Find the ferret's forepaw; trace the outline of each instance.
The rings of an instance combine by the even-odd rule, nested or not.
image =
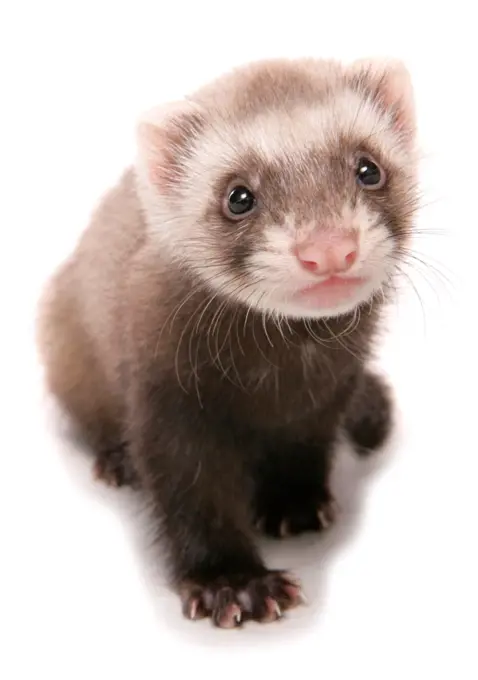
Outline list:
[[[338,511],[338,507],[333,497],[327,494],[321,500],[309,499],[295,499],[295,503],[290,501],[282,506],[271,504],[264,514],[257,519],[256,528],[263,534],[276,538],[282,538],[307,532],[319,532],[328,529],[334,522]]]
[[[263,623],[273,622],[281,619],[285,611],[305,602],[300,585],[290,574],[278,571],[268,571],[261,575],[233,574],[206,582],[191,580],[185,581],[180,588],[184,616],[195,621],[209,616],[215,626],[226,629],[235,628],[248,621],[255,621]]]
[[[96,459],[93,470],[94,477],[112,487],[130,486],[137,489],[139,485],[139,480],[135,471],[128,457],[124,445],[117,448],[101,452]]]

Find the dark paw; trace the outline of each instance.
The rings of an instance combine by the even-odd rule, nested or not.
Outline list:
[[[334,522],[337,512],[336,503],[330,494],[325,494],[319,499],[295,499],[294,503],[288,499],[282,504],[272,502],[262,515],[257,519],[256,526],[259,531],[271,537],[282,538],[307,532],[318,532],[329,528]]]
[[[393,424],[392,420],[393,410],[391,392],[388,386],[382,378],[374,374],[365,374],[363,384],[354,397],[344,423],[345,430],[356,450],[361,455],[366,455],[380,448],[386,441],[390,433]]]
[[[192,620],[210,617],[214,625],[221,628],[235,628],[247,621],[253,620],[264,623],[276,621],[282,617],[283,612],[298,605],[304,601],[300,585],[288,574],[278,571],[267,571],[261,575],[235,574],[205,582],[190,580],[184,582],[179,589],[183,605],[183,612],[186,617]]]
[[[102,452],[98,456],[94,466],[94,474],[95,478],[103,481],[108,485],[113,487],[130,486],[137,489],[139,485],[139,480],[135,471],[127,455],[125,446],[119,446],[117,448]]]

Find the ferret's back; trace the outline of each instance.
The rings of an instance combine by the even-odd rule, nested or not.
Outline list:
[[[123,325],[124,317],[125,291],[130,263],[144,242],[145,228],[135,190],[133,170],[128,170],[114,187],[101,200],[71,256],[58,270],[47,286],[40,304],[37,337],[39,349],[46,369],[46,379],[51,392],[57,396],[95,447],[102,447],[117,442],[117,424],[121,418],[123,408],[120,385],[124,336]]]

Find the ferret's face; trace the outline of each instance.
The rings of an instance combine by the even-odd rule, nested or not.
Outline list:
[[[373,95],[373,79],[368,93],[364,79],[355,81],[342,75],[332,87],[329,76],[321,90],[317,83],[317,100],[296,96],[289,101],[265,95],[266,105],[241,109],[241,91],[235,92],[237,112],[210,106],[210,114],[199,114],[191,128],[187,146],[178,131],[174,146],[182,152],[165,159],[162,164],[148,166],[148,177],[153,190],[148,201],[150,222],[179,265],[192,270],[211,290],[262,311],[293,317],[326,317],[345,313],[383,293],[396,270],[402,248],[410,231],[415,198],[415,160],[406,117],[398,117]]]

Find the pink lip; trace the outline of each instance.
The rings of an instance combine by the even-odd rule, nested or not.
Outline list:
[[[299,298],[310,303],[314,303],[323,306],[332,306],[348,299],[354,291],[365,283],[366,279],[359,277],[340,278],[336,276],[332,276],[324,280],[306,287],[298,291],[296,295]]]

